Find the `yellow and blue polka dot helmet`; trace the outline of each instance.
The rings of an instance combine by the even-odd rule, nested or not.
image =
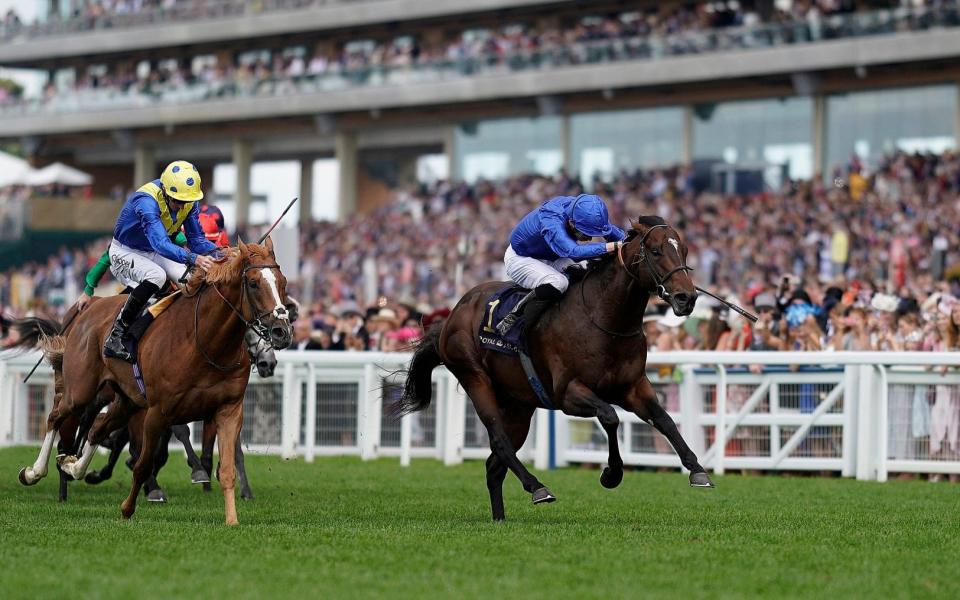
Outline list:
[[[160,179],[165,195],[182,202],[195,202],[203,199],[203,194],[199,172],[192,163],[180,159],[169,164],[161,175]]]

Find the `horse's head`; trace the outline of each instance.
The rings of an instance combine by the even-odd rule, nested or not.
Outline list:
[[[292,341],[292,320],[285,302],[286,294],[286,280],[277,263],[273,248],[272,240],[268,237],[264,245],[252,244],[244,244],[242,240],[238,243],[241,261],[244,292],[254,315],[251,320],[253,326],[258,328],[263,336],[268,338],[273,348],[280,349],[288,347]]]
[[[260,337],[259,333],[252,329],[248,329],[245,334],[245,341],[248,353],[251,361],[255,366],[260,377],[264,378],[271,377],[274,373],[277,363],[276,353],[271,345],[266,341]]]
[[[685,316],[692,313],[698,295],[693,282],[688,273],[691,269],[686,266],[687,247],[677,232],[659,217],[653,216],[641,216],[631,229],[621,251],[623,264],[641,283],[649,283],[649,288],[670,305],[677,316]]]

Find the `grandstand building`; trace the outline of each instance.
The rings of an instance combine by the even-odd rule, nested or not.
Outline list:
[[[895,2],[857,2],[855,10],[782,19],[794,3],[778,1],[720,3],[524,0],[299,0],[273,0],[251,5],[237,2],[175,3],[173,10],[70,19],[59,2],[51,2],[45,23],[4,28],[0,66],[45,71],[49,80],[41,99],[0,103],[0,142],[17,142],[37,165],[62,160],[96,175],[94,196],[153,177],[160,163],[179,157],[196,161],[208,178],[214,164],[231,162],[236,166],[235,207],[239,226],[249,222],[251,165],[256,161],[297,160],[301,162],[302,217],[310,215],[313,160],[334,157],[339,168],[339,215],[367,209],[385,201],[389,190],[415,181],[420,157],[443,156],[440,175],[470,180],[528,172],[555,173],[562,168],[586,181],[626,168],[715,163],[753,168],[794,178],[829,177],[854,154],[866,165],[892,149],[941,151],[955,147],[960,125],[960,18],[953,2],[934,8],[897,7]],[[689,10],[687,18],[668,17],[673,10]]]

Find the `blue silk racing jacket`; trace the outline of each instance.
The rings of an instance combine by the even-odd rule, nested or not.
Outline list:
[[[147,252],[155,252],[166,258],[184,264],[193,265],[198,254],[208,254],[217,250],[217,246],[207,240],[199,222],[199,207],[197,203],[186,204],[179,212],[172,214],[163,195],[159,179],[144,185],[128,198],[120,212],[114,231],[114,238],[122,244],[130,248]],[[181,248],[171,241],[171,237],[177,234],[182,225],[186,237],[187,249]]]
[[[569,258],[575,261],[579,261],[603,255],[606,250],[604,243],[594,242],[579,244],[569,233],[566,226],[576,197],[560,196],[548,201],[525,216],[513,231],[510,237],[510,243],[517,255],[544,260],[555,260],[559,258]],[[617,241],[625,239],[625,234],[621,229],[611,225],[613,231],[604,239],[608,241]]]

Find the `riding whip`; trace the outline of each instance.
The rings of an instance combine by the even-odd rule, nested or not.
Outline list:
[[[271,226],[260,238],[257,243],[261,245],[264,241],[277,226],[287,213],[293,205],[300,198],[295,197],[288,205],[280,216]]]
[[[729,308],[733,310],[754,323],[758,322],[758,317],[747,311],[739,306],[728,301],[696,285],[696,289],[700,292],[705,294],[717,300]]]

